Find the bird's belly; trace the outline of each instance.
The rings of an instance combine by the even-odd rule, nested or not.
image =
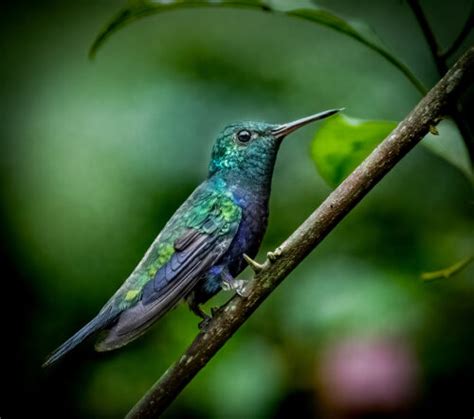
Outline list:
[[[203,277],[194,290],[192,299],[199,304],[203,303],[209,299],[218,292],[221,288],[222,277],[220,273],[223,269],[227,269],[230,274],[235,277],[246,268],[246,263],[243,257],[244,253],[253,258],[257,253],[261,243],[267,227],[268,215],[268,211],[266,206],[262,205],[261,207],[252,208],[252,211],[244,211],[240,225],[235,237],[227,251],[223,256]]]
[[[257,253],[263,238],[267,225],[267,220],[268,216],[265,212],[260,214],[253,214],[253,216],[245,217],[242,221],[238,231],[235,237],[222,261],[228,267],[229,271],[233,276],[236,276],[247,266],[242,256],[244,253],[253,258]]]

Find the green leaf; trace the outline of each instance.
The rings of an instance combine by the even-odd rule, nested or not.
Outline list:
[[[323,178],[330,186],[335,187],[351,173],[372,151],[397,125],[397,122],[391,121],[375,121],[358,119],[339,114],[329,119],[323,123],[314,138],[311,148],[311,154],[319,172]]]
[[[323,178],[330,186],[335,187],[351,173],[396,126],[398,122],[392,121],[363,120],[340,114],[329,119],[323,123],[314,138],[311,149],[311,154],[319,172]],[[444,120],[425,137],[421,143],[431,152],[442,158],[455,167],[471,181],[473,181],[473,174],[465,145],[455,124],[450,120]]]
[[[128,5],[116,14],[97,36],[89,52],[90,57],[94,57],[98,50],[113,33],[132,22],[143,17],[181,8],[192,7],[245,7],[297,17],[325,26],[351,37],[376,52],[383,57],[405,75],[408,80],[415,86],[420,93],[425,94],[427,90],[406,65],[389,52],[366,24],[347,20],[327,10],[314,6],[307,8],[285,8],[270,4],[264,0],[160,0],[130,0]]]
[[[199,7],[249,7],[261,9],[267,9],[262,0],[221,0],[217,1],[213,0],[129,0],[127,5],[116,14],[104,27],[99,33],[95,39],[89,51],[89,57],[94,58],[98,50],[111,35],[122,28],[135,21],[144,17],[182,8]]]
[[[438,132],[437,136],[431,133],[426,136],[421,143],[422,144],[433,153],[442,158],[458,169],[472,182],[474,178],[472,169],[465,143],[457,127],[453,121],[449,119],[448,120],[444,120],[437,125],[436,129]]]

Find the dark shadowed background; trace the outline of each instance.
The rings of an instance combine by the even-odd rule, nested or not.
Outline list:
[[[228,123],[244,119],[284,122],[329,108],[345,106],[351,115],[362,118],[401,120],[421,97],[400,73],[372,51],[344,35],[302,20],[245,10],[180,10],[142,20],[115,34],[91,62],[86,53],[101,26],[122,5],[122,1],[20,2],[1,5],[0,22],[0,174],[2,253],[2,386],[0,412],[1,419],[41,416],[56,418],[121,418],[185,348],[196,334],[198,321],[184,305],[171,312],[145,336],[115,353],[96,354],[90,341],[50,370],[39,367],[47,354],[92,317],[127,276],[175,209],[206,175],[211,145],[220,129]],[[166,417],[213,418],[287,418],[299,411],[299,417],[465,417],[473,417],[474,349],[474,269],[472,265],[453,278],[430,283],[419,281],[420,273],[446,267],[473,252],[473,197],[470,182],[455,168],[418,145],[287,280],[186,389],[168,412]],[[309,147],[318,126],[311,126],[287,139],[281,150],[274,177],[270,224],[261,252],[272,249],[285,239],[330,192],[311,160]],[[416,21],[404,0],[366,1],[320,0],[321,5],[370,23],[387,45],[430,87],[437,81],[437,72]],[[457,34],[466,17],[470,1],[422,1],[442,45],[448,45]],[[224,293],[209,303],[208,308],[223,302],[230,294]]]

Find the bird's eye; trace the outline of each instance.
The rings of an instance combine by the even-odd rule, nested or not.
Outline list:
[[[237,140],[241,143],[247,143],[251,140],[252,136],[251,132],[247,130],[242,130],[237,133]]]

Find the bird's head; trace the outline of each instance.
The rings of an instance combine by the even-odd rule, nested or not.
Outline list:
[[[333,109],[283,124],[272,124],[261,122],[241,122],[229,125],[219,135],[213,149],[209,169],[210,177],[216,173],[229,174],[235,174],[241,178],[244,173],[246,178],[257,180],[262,176],[271,176],[277,152],[282,141],[286,136],[301,127],[311,122],[323,119],[337,113],[341,109]]]

